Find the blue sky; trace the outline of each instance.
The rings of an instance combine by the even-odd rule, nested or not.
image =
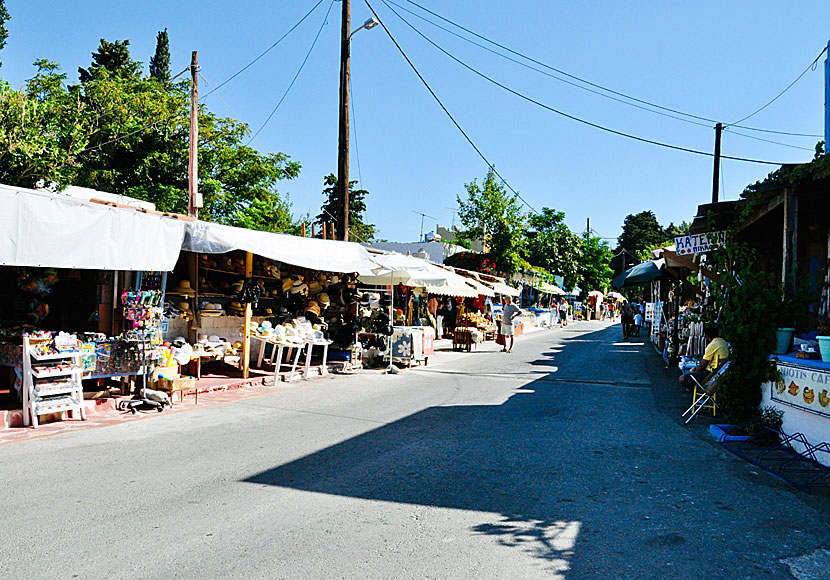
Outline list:
[[[571,2],[460,0],[453,2],[418,0],[419,4],[490,39],[568,73],[634,97],[724,123],[734,123],[764,105],[801,74],[826,45],[830,34],[830,1]],[[698,204],[711,200],[713,159],[637,142],[566,119],[519,98],[469,72],[426,43],[393,14],[382,0],[370,0],[386,25],[461,126],[498,171],[535,208],[547,206],[565,211],[572,230],[583,231],[587,220],[602,237],[616,237],[626,214],[651,209],[663,224],[691,219]],[[379,226],[379,237],[410,242],[419,236],[421,217],[414,212],[426,212],[425,230],[453,222],[456,193],[464,195],[464,184],[485,175],[487,167],[418,80],[381,27],[355,34],[352,44],[353,127],[350,176],[370,191],[368,219]],[[59,62],[74,81],[78,66],[87,66],[100,38],[131,41],[132,56],[146,65],[154,50],[157,31],[168,28],[174,74],[188,66],[192,49],[198,51],[203,76],[215,86],[230,77],[291,28],[317,0],[227,2],[178,0],[136,2],[7,0],[9,42],[0,55],[0,76],[17,86],[35,73],[31,62],[41,57]],[[264,151],[283,151],[304,165],[300,179],[282,184],[297,214],[319,212],[323,175],[336,171],[340,2],[335,2],[318,41],[291,92],[253,145]],[[447,51],[505,85],[562,112],[623,132],[692,149],[712,151],[715,131],[707,120],[700,126],[651,113],[592,94],[497,57],[404,13],[408,19]],[[212,111],[259,127],[288,87],[320,27],[331,0],[324,0],[305,22],[258,62],[205,101]],[[824,57],[777,101],[742,124],[750,127],[809,134],[823,133]],[[733,129],[724,132],[723,154],[779,162],[797,162],[812,159],[812,152],[747,138],[742,133],[812,150],[819,138],[786,136]],[[725,160],[722,167],[722,195],[729,200],[775,167]],[[353,29],[371,15],[362,0],[352,0]],[[419,11],[405,0],[394,2]]]

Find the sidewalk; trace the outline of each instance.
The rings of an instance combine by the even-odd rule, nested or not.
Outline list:
[[[313,377],[307,381],[281,382],[275,387],[268,378],[256,377],[246,380],[240,379],[231,384],[214,384],[205,389],[199,388],[198,397],[191,390],[181,400],[178,394],[173,395],[173,407],[168,407],[161,413],[155,410],[134,413],[118,410],[118,401],[128,401],[131,397],[120,397],[86,400],[86,420],[68,418],[41,423],[37,429],[22,426],[22,410],[0,411],[0,445],[88,429],[98,428],[151,418],[172,413],[179,413],[201,408],[210,407],[311,385],[321,380],[344,380],[348,377],[361,376],[359,372],[354,374],[344,375],[330,374],[325,377]],[[479,353],[500,351],[501,347],[492,341],[479,346],[471,352],[452,351],[452,341],[448,339],[435,340],[435,355],[429,359],[429,367],[451,365],[460,359]],[[532,327],[525,330],[525,334],[556,331],[559,327],[552,329],[541,327]],[[517,344],[521,343],[521,337],[517,337]],[[361,372],[380,372],[369,370]],[[267,379],[269,384],[263,383]]]

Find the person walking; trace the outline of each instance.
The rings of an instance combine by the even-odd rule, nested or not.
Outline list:
[[[562,326],[568,326],[568,319],[569,303],[563,298],[560,303],[560,314],[561,322]]]
[[[505,297],[501,324],[501,333],[504,337],[505,343],[502,351],[508,353],[512,352],[514,342],[513,319],[521,313],[521,311],[512,301],[510,297]],[[509,337],[509,348],[507,344]]]

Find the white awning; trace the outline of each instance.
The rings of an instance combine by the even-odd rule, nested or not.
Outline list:
[[[518,289],[510,286],[502,282],[485,282],[492,287],[496,294],[499,294],[514,297],[519,296],[522,292]]]
[[[565,291],[558,287],[559,286],[548,284],[543,282],[538,285],[537,290],[542,293],[557,295],[564,295]]]
[[[193,252],[212,254],[220,254],[235,250],[242,250],[283,263],[325,272],[358,273],[371,273],[379,267],[364,247],[356,243],[332,240],[326,240],[253,230],[200,221],[196,221],[188,224],[182,249]]]
[[[390,285],[401,284],[412,287],[445,286],[448,278],[451,273],[424,260],[412,256],[394,253],[372,255],[373,261],[379,266],[374,272],[361,274],[360,279],[362,283],[370,285]]]
[[[94,203],[44,191],[0,185],[0,265],[111,270],[150,270],[169,271],[174,268],[180,254],[185,227],[184,221],[155,214]]]

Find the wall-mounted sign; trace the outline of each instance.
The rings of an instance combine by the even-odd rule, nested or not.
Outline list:
[[[778,402],[810,412],[830,418],[830,371],[789,364],[779,361],[777,367],[781,374],[781,379],[776,382],[771,383],[771,399]]]
[[[675,236],[675,244],[678,255],[687,255],[701,253],[716,249],[725,244],[726,238],[726,232],[721,231],[719,232],[712,232],[700,234],[680,236]]]

